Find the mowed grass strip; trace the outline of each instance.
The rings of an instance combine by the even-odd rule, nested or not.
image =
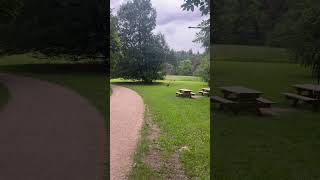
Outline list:
[[[212,74],[214,80],[213,89],[216,94],[221,95],[220,91],[218,87],[223,86],[240,85],[259,90],[265,93],[263,96],[278,103],[274,107],[285,109],[280,115],[269,117],[260,117],[253,114],[241,114],[236,116],[231,113],[215,111],[213,119],[214,164],[214,179],[290,179],[294,180],[305,179],[320,179],[319,163],[320,159],[320,120],[320,112],[312,112],[312,108],[308,106],[304,108],[291,109],[290,104],[280,93],[288,91],[295,92],[291,85],[301,83],[317,83],[311,77],[310,71],[295,64],[289,63],[266,63],[268,57],[260,57],[267,59],[264,61],[247,62],[231,61],[213,61],[214,70]]]
[[[112,80],[113,84],[125,86],[134,90],[141,95],[151,114],[154,121],[161,128],[161,134],[158,142],[163,151],[162,156],[168,157],[173,153],[178,151],[182,147],[186,147],[190,150],[182,151],[180,159],[185,170],[186,175],[192,178],[197,178],[208,179],[210,176],[210,119],[209,98],[205,97],[198,99],[179,98],[175,97],[175,93],[178,89],[187,88],[197,92],[202,88],[208,86],[206,83],[198,81],[173,81],[171,80],[159,81],[151,85],[139,84],[131,82],[122,82],[118,80]],[[144,172],[158,176],[156,172],[151,173],[150,169],[144,165],[134,168],[134,174],[143,174]]]
[[[200,77],[192,76],[187,76],[171,75],[167,75],[165,78],[166,80],[171,81],[201,81],[201,78]]]

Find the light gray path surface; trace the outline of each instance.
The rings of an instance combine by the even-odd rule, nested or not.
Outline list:
[[[37,80],[30,78],[0,73],[0,80],[4,85],[8,87],[11,97],[8,104],[0,111],[0,179],[7,180],[101,180],[103,176],[104,146],[104,125],[102,115],[85,99],[73,91],[60,86],[43,81]]]
[[[135,92],[127,88],[116,86],[112,86],[112,93],[110,101],[110,162],[110,170],[111,180],[118,180],[127,179],[127,176],[131,168],[133,161],[133,157],[139,137],[140,130],[142,126],[143,122],[144,112],[144,104],[142,98]]]

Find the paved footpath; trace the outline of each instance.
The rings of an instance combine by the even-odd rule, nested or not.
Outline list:
[[[0,82],[4,84],[9,90],[11,97],[8,103],[0,112],[0,180],[101,180],[103,176],[104,144],[104,125],[102,115],[84,98],[73,91],[58,85],[30,78],[0,73]]]
[[[110,170],[111,180],[120,180],[127,179],[127,176],[131,168],[133,161],[133,157],[136,147],[139,138],[140,130],[142,126],[144,114],[144,104],[142,98],[135,92],[127,88],[116,86],[112,86],[112,93],[110,101]]]

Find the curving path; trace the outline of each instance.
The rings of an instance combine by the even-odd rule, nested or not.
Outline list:
[[[4,107],[0,113],[0,180],[9,180],[102,180],[103,176],[104,146],[104,131],[103,118],[99,112],[82,97],[76,93],[70,90],[54,84],[30,78],[0,73],[0,81],[8,87],[11,97],[8,104]]]
[[[127,88],[116,86],[112,86],[112,94],[110,100],[110,172],[111,180],[119,180],[126,179],[132,165],[134,152],[136,147],[139,136],[140,130],[142,126],[144,114],[144,104],[142,98],[135,92]]]

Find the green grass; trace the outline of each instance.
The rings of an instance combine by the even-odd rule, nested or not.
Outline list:
[[[7,88],[2,84],[0,84],[0,112],[1,110],[7,103],[9,99],[10,95]]]
[[[94,106],[99,110],[104,117],[105,121],[109,116],[109,95],[108,97],[109,89],[109,83],[106,84],[107,80],[107,76],[104,72],[104,66],[100,64],[84,62],[78,63],[61,60],[50,61],[42,60],[35,59],[28,55],[19,55],[15,56],[4,57],[0,58],[0,72],[7,72],[49,81],[50,82],[59,84],[65,87],[75,91],[87,99]],[[2,92],[0,86],[0,103],[2,98],[1,96]],[[108,169],[108,164],[106,164],[106,169]],[[105,122],[106,126],[109,124]]]
[[[165,78],[166,80],[171,81],[201,81],[201,78],[200,77],[192,76],[185,76],[171,75],[167,75]]]
[[[312,112],[311,107],[288,112],[284,112],[280,115],[271,117],[259,117],[253,114],[241,114],[236,116],[231,113],[215,111],[213,118],[214,166],[213,164],[214,175],[214,179],[243,179],[247,180],[272,179],[289,179],[294,180],[307,179],[313,180],[320,179],[319,163],[320,159],[320,120],[320,113]],[[293,91],[291,85],[299,83],[316,83],[312,79],[309,71],[297,65],[288,63],[265,63],[268,59],[261,62],[238,62],[242,60],[228,61],[221,60],[212,62],[214,71],[212,75],[214,80],[213,89],[216,94],[221,95],[217,87],[221,86],[236,85],[242,85],[265,92],[264,97],[277,102],[275,107],[290,108],[290,102],[287,102],[280,93],[287,91]],[[240,47],[238,51],[244,51]]]
[[[148,85],[133,83],[125,83],[118,80],[111,81],[115,84],[126,86],[134,90],[140,94],[150,111],[152,118],[159,126],[161,130],[161,135],[158,143],[163,149],[164,156],[168,156],[184,146],[188,147],[191,151],[184,151],[181,156],[180,159],[185,170],[187,176],[194,178],[208,179],[210,174],[210,165],[209,161],[210,157],[210,121],[209,98],[206,97],[198,99],[187,99],[175,97],[175,92],[181,88],[187,88],[196,92],[203,87],[207,87],[206,83],[197,81],[169,81],[167,80],[158,82],[152,85]],[[159,174],[150,170],[151,169],[136,158],[137,166],[132,173],[137,177],[142,174],[149,174],[149,177],[159,176]],[[145,153],[147,145],[143,141],[138,149],[138,154]],[[144,125],[144,129],[149,128]],[[170,86],[166,86],[169,82]]]
[[[229,45],[225,45],[219,44],[213,46],[213,52],[212,52],[214,61],[215,60],[232,61],[239,61],[256,62],[254,61],[261,62],[290,62],[289,57],[289,56],[286,50],[281,48],[276,48],[260,46],[251,46]]]

